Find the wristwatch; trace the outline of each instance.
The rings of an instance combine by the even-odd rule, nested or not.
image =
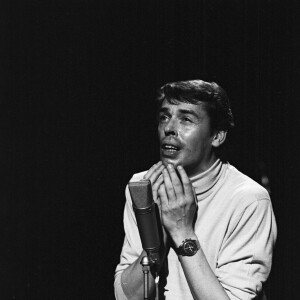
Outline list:
[[[174,249],[177,255],[187,256],[191,256],[195,255],[200,248],[200,244],[199,241],[190,239],[191,238],[186,238],[179,247]]]

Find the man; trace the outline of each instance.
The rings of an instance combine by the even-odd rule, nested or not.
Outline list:
[[[167,83],[161,88],[158,99],[160,104],[158,130],[160,145],[160,161],[145,172],[135,174],[131,180],[135,181],[146,179],[151,181],[154,201],[158,204],[164,237],[164,245],[160,258],[164,265],[158,272],[160,276],[160,290],[166,299],[178,300],[201,299],[257,299],[262,296],[263,284],[267,279],[271,269],[272,255],[277,233],[276,224],[269,195],[264,188],[229,164],[218,157],[218,151],[225,141],[227,132],[234,124],[228,98],[224,90],[217,83],[198,80]],[[127,186],[124,219],[125,238],[119,265],[116,269],[115,280],[115,294],[117,299],[143,299],[143,276],[141,260],[146,254],[142,248],[129,191]],[[151,275],[150,286],[150,294],[155,296],[155,282]]]

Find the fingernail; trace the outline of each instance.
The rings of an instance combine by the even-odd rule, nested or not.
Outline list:
[[[181,167],[183,166],[179,165],[176,167],[180,170],[183,168]]]
[[[171,169],[172,167],[172,165],[170,164],[168,164],[168,168]]]

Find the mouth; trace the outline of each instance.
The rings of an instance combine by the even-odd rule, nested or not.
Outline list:
[[[180,150],[180,147],[176,145],[167,143],[163,143],[161,146],[162,154],[165,156],[173,156],[177,154]]]

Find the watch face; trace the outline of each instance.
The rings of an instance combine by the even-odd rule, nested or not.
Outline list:
[[[195,242],[190,240],[185,242],[184,242],[183,246],[183,250],[186,255],[189,256],[193,256],[198,250],[198,248]]]

